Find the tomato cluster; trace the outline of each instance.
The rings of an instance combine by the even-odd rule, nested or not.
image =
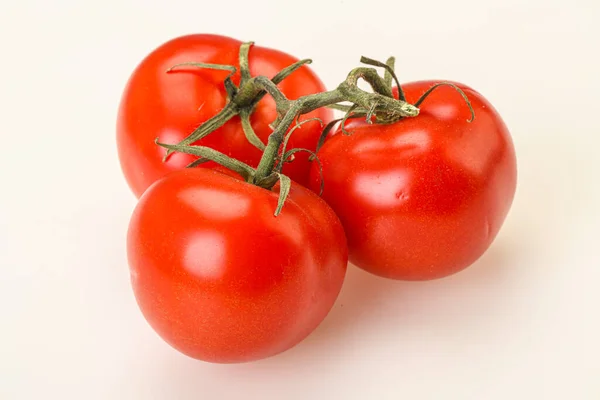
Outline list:
[[[129,224],[127,250],[133,290],[142,313],[154,330],[167,342],[186,355],[211,362],[244,362],[272,356],[296,345],[320,324],[332,307],[342,287],[348,262],[382,277],[406,280],[424,280],[444,277],[468,267],[485,252],[499,232],[512,203],[516,187],[516,158],[510,134],[497,111],[482,95],[467,86],[456,82],[433,88],[439,81],[412,82],[386,89],[364,69],[358,72],[383,94],[387,103],[377,100],[364,118],[351,118],[334,125],[332,112],[317,101],[293,101],[308,98],[339,103],[350,90],[325,93],[325,86],[308,66],[301,65],[277,85],[261,80],[265,94],[255,90],[250,119],[251,128],[265,146],[258,148],[250,142],[240,116],[236,115],[204,137],[169,155],[166,146],[181,144],[190,133],[242,97],[250,76],[271,78],[299,60],[280,51],[255,46],[249,47],[246,70],[239,55],[242,42],[218,35],[190,35],[171,40],[151,52],[133,72],[121,100],[117,128],[118,153],[125,178],[139,200]],[[385,121],[386,105],[394,103],[419,111],[417,116]],[[306,123],[300,129],[285,129],[285,138],[274,133],[292,111],[299,111]],[[235,74],[221,68],[185,68],[170,70],[174,65],[190,62],[235,67]],[[217,156],[197,164],[199,148],[211,148]],[[328,135],[317,120],[336,128]],[[275,148],[275,162],[267,162],[269,150]],[[281,139],[289,149],[302,149],[283,153]],[[350,107],[348,116],[361,107],[363,103]]]

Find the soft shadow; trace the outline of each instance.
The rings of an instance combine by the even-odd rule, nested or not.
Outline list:
[[[451,276],[436,281],[447,286],[460,288],[460,286],[485,286],[491,284],[497,284],[509,278],[515,269],[517,260],[522,252],[508,240],[497,240],[477,261],[465,269]]]
[[[523,259],[522,252],[528,248],[507,238],[497,240],[479,260],[467,269],[448,277],[432,281],[420,282],[405,282],[380,278],[349,264],[345,282],[339,297],[329,314],[319,327],[302,342],[285,352],[267,359],[248,363],[219,365],[180,360],[178,361],[190,365],[197,365],[205,373],[220,375],[224,373],[236,378],[251,381],[273,373],[278,375],[301,374],[311,375],[316,361],[322,373],[327,373],[326,369],[335,368],[335,363],[318,362],[319,360],[340,357],[367,333],[370,337],[385,329],[398,332],[399,341],[406,332],[432,324],[442,329],[448,324],[449,329],[455,324],[473,327],[485,321],[486,317],[477,311],[480,307],[490,311],[502,305],[505,293],[509,292],[520,272],[515,268],[517,260]],[[464,308],[473,307],[470,312]],[[447,319],[449,313],[454,319]]]
[[[316,347],[318,352],[323,347],[328,347],[334,342],[343,341],[345,336],[352,333],[353,327],[373,319],[373,314],[377,314],[378,308],[388,301],[390,296],[400,290],[403,283],[382,278],[369,273],[353,265],[349,265],[345,282],[339,297],[337,301],[327,317],[319,327],[304,341],[307,347]]]
[[[295,348],[272,360],[282,362],[288,357],[300,357],[304,358],[327,357],[327,353],[331,354],[338,353],[337,347],[347,347],[347,340],[354,342],[360,339],[359,335],[384,329],[412,329],[433,321],[442,313],[447,312],[461,314],[466,304],[472,304],[473,314],[466,313],[459,318],[472,319],[464,322],[472,326],[477,324],[478,313],[475,309],[484,304],[488,305],[490,311],[502,305],[503,294],[511,292],[518,279],[519,273],[517,260],[521,260],[526,247],[507,239],[501,239],[496,241],[478,261],[464,270],[446,278],[423,282],[395,281],[378,277],[351,265],[341,294],[327,318],[311,335]]]
[[[308,372],[314,369],[314,361],[323,358],[329,358],[338,354],[345,345],[345,338],[352,334],[354,328],[361,324],[367,323],[377,315],[379,310],[390,294],[402,292],[398,286],[403,283],[380,278],[364,271],[353,265],[349,265],[343,288],[336,302],[328,315],[318,328],[298,345],[278,355],[256,362],[225,366],[229,373],[239,373],[238,377],[272,372],[283,373],[282,369],[295,373]],[[321,369],[332,364],[319,363]],[[372,329],[378,329],[375,324]]]

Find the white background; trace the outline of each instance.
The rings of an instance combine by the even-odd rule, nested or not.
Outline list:
[[[0,159],[0,399],[521,399],[600,399],[600,259],[598,242],[600,223],[600,121],[599,3],[594,0],[466,1],[354,1],[347,0],[255,1],[43,1],[0,1],[0,128],[2,144]],[[363,55],[381,59],[396,54],[401,81],[432,78],[459,80],[479,90],[497,107],[513,133],[518,159],[519,181],[515,203],[499,237],[482,259],[470,268],[450,278],[426,283],[391,282],[350,268],[342,294],[328,318],[307,340],[284,354],[259,362],[237,365],[215,365],[191,360],[168,347],[145,323],[130,290],[125,250],[126,227],[135,201],[120,173],[115,144],[115,118],[121,90],[134,67],[152,49],[175,36],[198,32],[218,33],[314,59],[313,69],[333,88]]]

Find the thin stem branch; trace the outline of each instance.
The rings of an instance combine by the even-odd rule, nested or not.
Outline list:
[[[255,178],[255,182],[265,178],[270,175],[273,171],[280,147],[285,137],[284,133],[286,132],[294,121],[301,108],[299,101],[295,101],[292,106],[285,115],[273,133],[269,136],[267,145],[264,151],[256,171]]]
[[[416,107],[420,106],[427,97],[436,89],[442,86],[448,86],[456,90],[462,97],[469,109],[471,114],[471,118],[466,122],[472,122],[475,117],[475,113],[470,101],[464,91],[460,88],[454,84],[450,82],[443,81],[436,84],[431,87],[419,98],[415,104]]]
[[[394,56],[389,58],[386,63],[383,63],[363,56],[361,58],[361,62],[370,65],[381,67],[385,69],[384,80],[387,87],[392,91],[392,81],[395,81],[398,89],[398,99],[402,101],[406,101],[406,99],[402,89],[399,81],[394,70],[395,60]]]
[[[240,47],[239,53],[240,73],[241,77],[240,86],[246,82],[251,79],[249,64],[249,52],[250,48],[254,45],[254,42],[245,42]]]
[[[258,136],[254,130],[251,124],[250,119],[250,111],[246,109],[242,109],[239,114],[242,127],[246,138],[250,143],[256,147],[261,151],[265,149],[265,145]]]
[[[386,83],[383,78],[379,75],[375,69],[371,68],[364,67],[360,67],[355,69],[347,76],[346,83],[356,87],[358,80],[362,78],[364,80],[371,86],[376,93],[383,95],[387,97],[394,98],[390,87]]]
[[[395,57],[391,57],[390,56],[386,62],[386,64],[389,68],[386,69],[384,73],[384,80],[387,86],[391,89],[392,87],[393,81],[393,77],[390,71],[394,71],[395,67]]]
[[[190,145],[206,136],[224,125],[239,112],[235,104],[230,102],[217,114],[206,121],[197,128],[187,137],[180,142],[179,145]],[[164,159],[166,159],[174,150],[172,149],[168,149]]]
[[[289,102],[290,102],[273,81],[264,76],[258,76],[253,78],[255,84],[267,92],[275,101],[279,112],[285,113],[289,107]]]

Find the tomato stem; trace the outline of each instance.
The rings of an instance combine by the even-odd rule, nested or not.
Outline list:
[[[463,98],[471,113],[471,118],[466,122],[472,122],[475,117],[475,113],[470,101],[464,92],[464,91],[454,84],[450,82],[439,82],[430,88],[415,102],[415,106],[420,106],[427,97],[436,89],[441,86],[449,86],[456,90]]]
[[[395,58],[391,57],[384,63],[363,56],[360,61],[365,64],[384,68],[384,79],[385,85],[389,88],[389,92],[392,93],[392,83],[395,82],[397,86],[398,90],[398,99],[402,101],[406,101],[405,96],[401,88],[401,86],[394,69],[395,63]]]
[[[259,150],[264,151],[265,145],[255,132],[252,126],[250,121],[250,117],[251,111],[246,109],[242,109],[239,114],[242,127],[247,140],[253,145],[259,149]]]
[[[240,45],[239,56],[240,71],[241,79],[240,86],[243,86],[244,83],[248,81],[251,77],[249,66],[249,52],[250,48],[254,45],[254,42],[247,42]]]
[[[256,171],[255,180],[262,180],[272,173],[275,165],[275,161],[285,137],[285,134],[297,117],[323,107],[346,101],[354,103],[354,107],[361,105],[367,110],[367,114],[373,114],[378,110],[390,120],[405,117],[418,115],[419,109],[404,101],[394,99],[391,90],[377,73],[377,71],[371,68],[360,67],[351,71],[346,80],[334,90],[301,97],[293,101],[288,100],[285,96],[273,82],[264,77],[256,77],[250,81],[268,92],[275,99],[278,115],[273,124],[274,131],[270,136],[264,152]],[[358,88],[357,83],[360,78],[365,79],[374,89],[377,93],[369,93]],[[352,108],[343,121],[351,116]]]
[[[239,113],[236,105],[232,103],[228,103],[219,113],[212,117],[197,128],[187,137],[177,144],[182,146],[189,145],[203,138],[222,126]],[[175,150],[168,149],[164,157],[163,161],[167,159],[167,157]]]
[[[277,85],[289,75],[311,61],[307,59],[299,61],[282,70],[271,79],[264,76],[251,77],[249,65],[249,54],[252,42],[241,44],[239,52],[240,80],[239,88],[232,83],[231,76],[236,72],[234,67],[192,63],[179,64],[207,68],[214,68],[232,71],[224,83],[230,100],[219,113],[204,123],[177,145],[160,145],[168,149],[167,155],[174,151],[179,151],[212,160],[241,174],[248,182],[270,190],[279,180],[280,184],[280,197],[275,215],[279,215],[290,189],[290,179],[281,173],[281,167],[298,151],[309,152],[311,161],[316,158],[315,153],[305,149],[285,150],[287,140],[292,132],[304,122],[298,122],[298,117],[323,107],[329,107],[346,112],[345,116],[327,124],[316,146],[318,151],[322,145],[326,136],[336,123],[340,121],[342,132],[347,133],[344,126],[346,121],[351,118],[366,117],[370,124],[374,118],[377,123],[394,123],[406,117],[416,117],[419,113],[419,106],[435,88],[444,85],[452,86],[462,95],[474,116],[472,107],[464,92],[451,83],[443,82],[431,87],[414,105],[407,102],[394,69],[395,59],[391,56],[385,63],[362,56],[360,62],[371,67],[360,67],[353,69],[336,89],[301,97],[295,100],[289,100]],[[190,145],[222,126],[236,115],[240,115],[242,127],[248,141],[263,152],[261,159],[256,169],[208,148]],[[271,125],[273,131],[269,137],[266,146],[258,137],[251,126],[250,117],[258,102],[268,93],[275,101],[277,116]],[[357,86],[360,79],[368,83],[374,92],[364,91]],[[394,97],[392,87],[394,81],[398,88],[398,98]],[[385,68],[382,78],[374,67]],[[295,121],[297,126],[290,130]],[[349,105],[339,104],[347,101]]]
[[[394,78],[391,73],[395,71],[395,57],[392,56],[387,59],[386,64],[388,68],[385,69],[384,76],[384,80],[387,86],[391,89],[393,84]],[[397,83],[398,87],[400,87],[401,86]],[[406,99],[402,99],[400,100],[404,100]]]
[[[255,171],[252,167],[240,161],[230,157],[216,150],[204,146],[186,145],[172,145],[159,142],[157,137],[155,141],[156,144],[169,150],[180,152],[197,156],[217,163],[227,168],[240,174],[245,179],[248,181],[254,177]],[[198,162],[196,161],[191,164],[195,164]]]

